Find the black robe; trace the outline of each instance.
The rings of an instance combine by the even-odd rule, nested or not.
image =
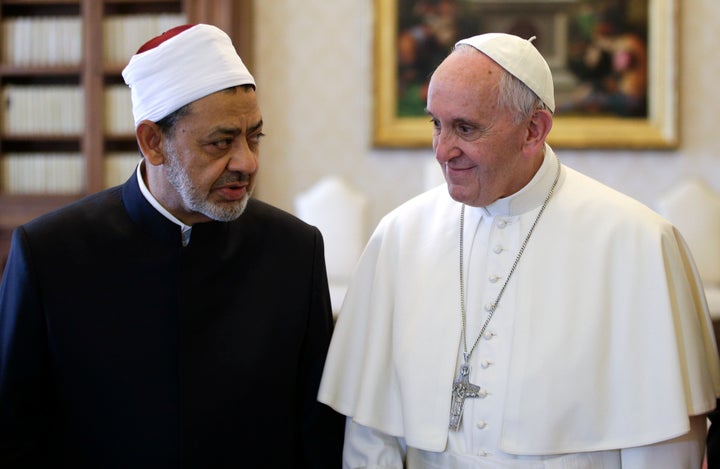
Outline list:
[[[161,215],[144,199],[134,175],[124,185],[96,194],[16,228],[0,292],[0,467],[62,467],[85,468],[340,467],[344,418],[316,401],[316,394],[333,325],[321,235],[318,230],[282,211],[252,199],[243,215],[233,223],[211,222],[194,225],[189,246],[182,247],[179,227]]]

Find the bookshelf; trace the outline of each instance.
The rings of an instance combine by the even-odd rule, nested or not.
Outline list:
[[[246,64],[252,69],[252,0],[0,0],[0,151],[0,278],[6,260],[12,230],[20,224],[81,197],[124,181],[140,158],[133,133],[129,91],[122,80],[121,71],[134,51],[147,39],[175,25],[186,22],[214,24],[228,33]]]

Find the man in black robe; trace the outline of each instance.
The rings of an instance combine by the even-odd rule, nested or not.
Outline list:
[[[344,418],[315,399],[333,325],[325,267],[323,240],[319,231],[288,214],[251,197],[258,165],[258,147],[262,132],[262,119],[255,93],[255,83],[225,33],[209,25],[186,25],[169,31],[143,45],[122,73],[132,92],[136,137],[144,159],[126,183],[91,196],[16,228],[0,291],[0,467],[147,468],[288,467],[340,467]]]

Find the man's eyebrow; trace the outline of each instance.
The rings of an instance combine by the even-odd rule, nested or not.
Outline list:
[[[221,126],[216,128],[212,131],[211,135],[219,134],[238,135],[242,133],[241,129],[236,127],[223,127]],[[263,121],[261,120],[247,130],[249,134],[256,132],[263,127]]]
[[[258,123],[248,129],[248,133],[253,133],[263,128],[263,120],[261,119]]]

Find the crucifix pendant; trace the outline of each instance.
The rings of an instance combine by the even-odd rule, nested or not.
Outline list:
[[[467,398],[475,398],[479,397],[480,387],[469,382],[470,367],[465,360],[461,365],[456,378],[453,383],[452,396],[449,424],[449,429],[453,431],[460,431],[462,416],[464,408],[464,400]]]

